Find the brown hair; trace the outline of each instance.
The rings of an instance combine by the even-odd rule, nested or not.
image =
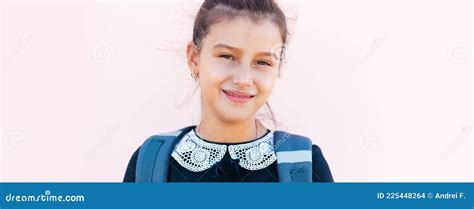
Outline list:
[[[200,48],[203,44],[202,42],[209,33],[210,26],[219,22],[239,16],[243,16],[248,17],[257,22],[258,20],[269,19],[275,23],[279,27],[284,45],[285,44],[288,36],[288,30],[285,16],[280,7],[276,4],[274,0],[205,0],[195,18],[193,32],[193,43]]]

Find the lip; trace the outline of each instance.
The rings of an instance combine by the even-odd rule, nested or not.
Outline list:
[[[255,95],[250,94],[245,92],[234,90],[222,90],[223,93],[232,101],[236,103],[242,104],[247,102],[252,99]]]

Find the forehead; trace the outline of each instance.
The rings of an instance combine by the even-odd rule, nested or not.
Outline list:
[[[207,36],[207,40],[204,47],[212,48],[216,44],[223,43],[243,50],[244,51],[254,51],[258,50],[260,51],[264,50],[268,51],[276,45],[282,43],[281,33],[277,25],[269,19],[260,20],[256,22],[249,18],[243,17],[237,17],[235,18],[229,19],[212,25]]]

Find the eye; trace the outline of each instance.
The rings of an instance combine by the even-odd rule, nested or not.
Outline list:
[[[264,60],[260,60],[256,62],[257,65],[261,65],[272,66],[270,62]]]
[[[222,58],[230,60],[235,61],[235,58],[231,55],[227,54],[223,54],[218,56],[221,58]]]

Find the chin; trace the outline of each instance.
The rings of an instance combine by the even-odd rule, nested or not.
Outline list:
[[[252,112],[247,110],[248,111],[242,110],[241,111],[235,110],[229,110],[232,108],[226,108],[222,111],[218,111],[221,113],[219,113],[221,120],[222,120],[228,123],[239,123],[243,122],[247,120],[252,117]]]

